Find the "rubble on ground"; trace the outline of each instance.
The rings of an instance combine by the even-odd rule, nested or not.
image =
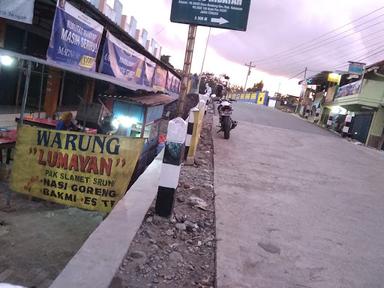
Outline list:
[[[191,166],[182,166],[179,184],[175,197],[174,212],[170,219],[164,218],[154,215],[154,203],[146,215],[141,227],[137,233],[110,287],[114,288],[123,287],[135,288],[150,287],[154,288],[191,287],[215,287],[215,253],[216,249],[213,174],[213,145],[211,133],[212,127],[212,114],[208,113],[205,118],[200,142],[196,156],[195,165]]]

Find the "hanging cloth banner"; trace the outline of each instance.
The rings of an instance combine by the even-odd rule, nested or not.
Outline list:
[[[153,81],[153,89],[159,91],[164,92],[166,88],[167,80],[167,70],[157,65]]]
[[[176,93],[180,93],[180,89],[181,83],[180,79],[176,78],[175,89],[174,93],[175,92]]]
[[[35,0],[31,0],[27,1],[23,0],[1,0],[0,3],[0,18],[4,18],[9,19],[20,22],[29,23],[27,24],[32,24],[33,21],[34,9]]]
[[[16,149],[11,178],[11,187],[13,191],[61,204],[89,210],[94,210],[109,213],[116,203],[124,196],[133,173],[144,143],[144,139],[90,134],[66,131],[51,130],[27,126],[22,126],[18,131]]]
[[[174,78],[176,78],[170,71],[168,74],[166,85],[166,90],[170,92],[173,92],[172,89],[173,84],[174,80]]]
[[[57,63],[79,68],[79,69],[89,71],[96,71],[96,60],[103,31],[103,26],[77,9],[66,1],[59,0],[57,4],[52,31],[51,37],[47,54],[47,60]]]
[[[113,76],[119,79],[128,81],[132,81],[138,84],[140,84],[143,67],[144,60],[144,56],[140,54],[132,49],[115,37],[108,31],[106,36],[106,40],[104,44],[103,51],[103,55],[99,69],[101,73]]]
[[[172,84],[171,91],[178,94],[180,93],[180,86],[181,82],[175,75],[174,80]]]
[[[140,84],[148,87],[152,87],[156,66],[155,62],[152,61],[146,58],[144,62],[144,65],[142,73],[141,82]]]
[[[173,74],[170,72],[168,72],[168,75],[166,89],[167,91],[175,93],[179,93],[180,80]]]

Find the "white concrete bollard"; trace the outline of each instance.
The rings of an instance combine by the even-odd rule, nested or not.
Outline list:
[[[183,162],[183,155],[188,123],[179,117],[178,118],[171,120],[168,125],[167,140],[165,146],[164,156],[161,171],[155,210],[157,215],[164,217],[168,217],[171,216],[174,202],[174,197],[176,189],[178,185],[182,160]]]

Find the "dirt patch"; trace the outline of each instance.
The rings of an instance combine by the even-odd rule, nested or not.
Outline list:
[[[178,190],[177,190],[173,216],[169,219],[162,218],[154,215],[154,203],[148,212],[142,225],[135,237],[110,287],[114,288],[121,287],[137,288],[148,287],[158,288],[187,287],[215,287],[215,253],[216,249],[215,226],[213,170],[212,114],[207,114],[204,121],[200,144],[197,151],[196,164],[192,166],[182,166]]]
[[[31,201],[22,194],[11,193],[11,209],[4,209],[6,195],[9,191],[7,183],[0,183],[0,283],[3,282],[21,285],[28,287],[34,287],[43,288],[48,287],[102,220],[104,214],[66,207],[44,201]]]

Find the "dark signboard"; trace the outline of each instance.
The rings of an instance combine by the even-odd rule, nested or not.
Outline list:
[[[246,31],[251,0],[176,0],[172,0],[171,21],[179,23],[200,25],[218,28]]]

